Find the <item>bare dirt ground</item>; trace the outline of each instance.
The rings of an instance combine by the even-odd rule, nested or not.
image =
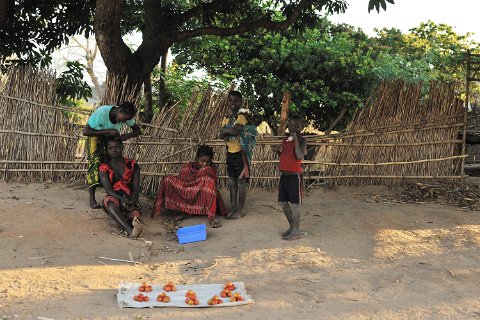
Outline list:
[[[280,239],[280,233],[288,226],[277,204],[275,191],[251,190],[248,195],[248,216],[236,221],[221,220],[223,228],[209,229],[207,241],[180,246],[166,230],[164,222],[150,220],[148,207],[144,213],[146,225],[143,240],[130,240],[118,234],[118,229],[103,211],[89,209],[87,205],[87,191],[62,184],[0,184],[0,318],[9,319],[311,319],[480,319],[480,212],[433,204],[373,203],[368,201],[369,195],[390,193],[386,188],[344,188],[334,191],[316,190],[304,200],[302,224],[306,236],[298,241],[287,242]],[[228,308],[183,309],[179,308],[123,309],[117,307],[115,297],[118,281],[146,281],[161,283],[171,280],[177,283],[223,283],[229,280],[245,282],[248,292],[255,300],[255,304]],[[98,256],[141,261],[137,264],[101,260]],[[202,216],[183,221],[183,226],[206,222]]]

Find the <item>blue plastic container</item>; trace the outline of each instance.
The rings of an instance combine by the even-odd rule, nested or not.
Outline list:
[[[205,241],[207,236],[206,228],[206,224],[199,224],[201,225],[197,225],[186,227],[181,228],[177,230],[177,235],[179,243],[182,244],[194,242]]]

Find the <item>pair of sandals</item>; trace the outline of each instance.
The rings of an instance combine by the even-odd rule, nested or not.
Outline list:
[[[210,220],[209,223],[209,225],[213,228],[217,228],[221,227],[221,225],[218,221],[214,220]]]
[[[97,203],[93,204],[91,204],[90,207],[92,209],[101,209],[102,207],[102,205]]]

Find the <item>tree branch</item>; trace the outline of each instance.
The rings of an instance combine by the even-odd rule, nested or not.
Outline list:
[[[191,30],[183,31],[173,34],[170,38],[172,44],[176,42],[199,36],[206,35],[229,36],[240,34],[260,28],[265,28],[269,30],[282,30],[287,28],[294,23],[298,19],[302,11],[312,2],[308,0],[301,0],[295,8],[290,11],[289,15],[285,21],[278,22],[274,21],[267,17],[264,17],[252,22],[244,23],[232,28],[225,28],[213,26],[204,27]]]
[[[216,0],[209,3],[201,3],[180,15],[175,19],[178,26],[181,25],[190,19],[194,17],[198,17],[202,15],[204,13],[213,11],[220,12],[221,9],[226,7],[226,2],[228,1],[222,0]]]
[[[0,26],[5,25],[3,24],[11,17],[13,12],[14,0],[0,0]]]
[[[75,41],[73,42],[75,42],[86,52],[88,52],[88,48],[83,45],[83,44],[78,41],[78,38],[77,40],[75,36],[71,38]]]

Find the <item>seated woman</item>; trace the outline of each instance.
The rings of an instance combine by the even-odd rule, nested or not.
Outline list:
[[[135,160],[131,160],[123,157],[123,145],[121,140],[117,139],[108,139],[105,144],[107,155],[107,163],[100,164],[99,173],[101,182],[105,189],[107,194],[103,200],[103,208],[128,235],[133,239],[137,238],[143,229],[139,219],[141,215],[140,210],[139,198],[140,188],[140,168]]]
[[[175,176],[168,176],[163,179],[161,183],[160,189],[157,195],[152,217],[160,215],[162,208],[179,211],[191,215],[207,215],[211,227],[216,228],[221,226],[216,218],[217,210],[223,215],[227,213],[220,193],[217,187],[217,176],[215,168],[212,165],[213,155],[213,149],[205,144],[197,148],[195,161],[187,164],[182,167],[179,175]]]

